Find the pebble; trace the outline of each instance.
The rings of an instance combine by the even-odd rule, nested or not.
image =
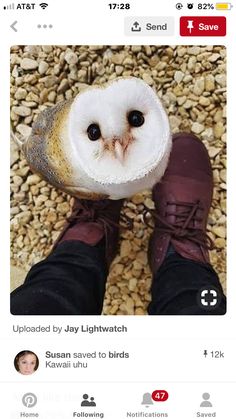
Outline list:
[[[34,185],[38,184],[41,180],[41,179],[38,175],[34,174],[29,176],[28,177],[26,183],[29,185]]]
[[[196,134],[200,134],[204,129],[204,125],[201,124],[197,122],[194,122],[191,127],[191,131]]]
[[[11,139],[10,144],[10,163],[11,167],[18,161],[19,157],[19,149],[15,142]]]
[[[31,129],[32,131],[31,127],[30,127],[27,125],[23,124],[19,124],[17,127],[17,131],[24,137],[28,137],[31,133]]]
[[[206,74],[205,81],[205,90],[208,92],[213,92],[215,89],[215,79],[213,75],[209,74],[207,76]]]
[[[111,59],[114,64],[121,65],[123,63],[124,59],[124,54],[120,53],[122,54],[116,54],[112,55]]]
[[[19,207],[13,207],[10,209],[10,213],[12,217],[13,216],[19,213],[20,211]]]
[[[117,310],[118,312],[119,306],[117,304],[115,305],[113,305],[109,310],[107,314],[113,315],[116,314]]]
[[[38,207],[45,203],[46,200],[47,202],[47,198],[48,199],[46,195],[41,194],[39,195],[38,195],[35,201],[36,206],[38,206]]]
[[[213,230],[213,232],[216,236],[221,238],[225,238],[225,228],[220,226],[221,227],[213,227],[212,232]]]
[[[147,265],[147,252],[141,251],[142,252],[138,252],[137,255],[137,261],[138,261],[143,265]]]
[[[178,49],[177,53],[179,57],[181,57],[185,56],[186,52],[187,52],[187,48],[185,47],[182,47],[178,48]]]
[[[218,110],[215,114],[214,117],[214,121],[217,122],[221,122],[223,117],[223,115],[222,110]]]
[[[220,148],[214,147],[210,147],[209,152],[210,159],[211,158],[213,158],[217,156],[221,150]]]
[[[205,87],[205,85],[204,78],[199,78],[199,80],[198,78],[194,84],[193,91],[194,95],[201,96],[204,91]]]
[[[26,98],[27,94],[27,93],[26,89],[25,89],[21,87],[19,87],[16,92],[15,95],[15,99],[18,100],[22,100]]]
[[[78,71],[78,80],[81,82],[87,82],[87,71],[83,69],[82,69]]]
[[[122,258],[125,257],[129,256],[132,249],[132,247],[130,241],[125,240],[123,241],[122,241],[120,249],[120,255]]]
[[[48,94],[48,99],[50,102],[54,102],[56,98],[56,92],[53,91]]]
[[[142,77],[145,82],[149,85],[152,86],[154,82],[152,78],[148,73],[144,73]]]
[[[65,60],[68,64],[73,65],[77,64],[78,62],[78,58],[77,54],[71,51],[67,51],[65,55]]]
[[[144,202],[144,205],[149,209],[154,209],[155,207],[155,205],[152,199],[148,198],[146,198]]]
[[[132,197],[132,202],[137,205],[143,203],[143,194],[141,193],[139,193],[135,195]]]
[[[216,238],[214,242],[214,243],[217,248],[221,248],[225,249],[226,244],[225,239],[221,238]]]
[[[33,70],[38,68],[38,62],[35,60],[27,58],[23,58],[21,61],[21,68],[25,70]]]
[[[185,97],[187,96],[182,96],[178,98],[177,101],[179,106],[182,106],[185,102],[187,98]]]
[[[125,58],[123,62],[123,65],[129,67],[129,66],[133,66],[133,61],[131,57],[129,56]]]
[[[19,224],[24,226],[24,224],[26,224],[31,220],[33,216],[31,211],[24,211],[19,214],[18,213],[16,218]]]
[[[226,170],[224,169],[220,171],[220,177],[223,182],[226,182]]]
[[[21,190],[21,191],[26,192],[30,191],[29,190],[29,186],[25,183],[23,185],[22,183]]]
[[[50,223],[55,223],[57,220],[57,213],[52,211],[51,211],[47,214],[46,219],[46,221]]]
[[[46,88],[54,87],[58,82],[58,78],[56,76],[52,75],[48,76],[47,76],[42,79],[41,80],[43,81]]]
[[[55,223],[57,224],[54,225],[54,229],[57,230],[61,230],[61,229],[65,224],[65,220],[61,220]]]
[[[222,87],[225,87],[226,85],[226,75],[224,74],[219,74],[215,76],[215,79],[218,84]]]
[[[135,278],[133,278],[129,280],[129,289],[130,291],[134,291],[136,289],[137,283],[137,279]]]
[[[199,100],[199,103],[200,105],[205,107],[210,105],[211,103],[210,99],[206,97],[202,96],[201,96]]]
[[[43,45],[42,48],[43,51],[48,54],[52,52],[53,48],[52,46],[48,45]]]
[[[192,108],[195,104],[195,102],[191,101],[193,100],[188,99],[184,102],[183,107],[184,109],[188,109]]]
[[[18,186],[22,185],[23,181],[22,177],[18,176],[13,176],[13,180],[14,184]]]
[[[213,140],[214,139],[214,135],[213,128],[209,128],[205,129],[202,133],[202,135],[201,133],[203,139],[208,142]]]
[[[193,77],[190,75],[185,75],[183,79],[183,81],[186,85],[187,84],[192,81]]]
[[[132,51],[136,53],[141,51],[142,49],[142,47],[138,45],[133,45],[131,48]]]
[[[25,106],[14,106],[13,105],[12,110],[15,114],[23,117],[28,116],[32,113],[31,112],[30,108],[29,108]]]
[[[185,75],[182,71],[176,71],[174,75],[174,78],[177,83],[180,83],[183,79]]]
[[[62,202],[64,203],[60,203],[57,205],[57,209],[60,214],[65,215],[69,212],[70,208],[69,204],[67,203],[69,202]]]
[[[190,56],[187,66],[190,71],[193,71],[195,68],[197,61],[196,57],[194,56]]]
[[[191,55],[197,55],[201,52],[201,48],[197,46],[192,46],[194,47],[190,47],[187,49],[187,53]]]
[[[116,263],[113,267],[112,272],[114,276],[116,276],[121,275],[124,269],[124,265],[122,264]]]
[[[212,54],[209,58],[209,62],[214,63],[215,62],[220,58],[221,58],[220,54],[216,53]]]
[[[124,71],[124,67],[119,65],[116,65],[115,69],[116,73],[118,76],[122,75],[123,71]]]
[[[40,75],[42,75],[46,73],[49,67],[49,64],[47,62],[43,61],[42,60],[39,64],[38,70]]]
[[[178,131],[180,124],[181,126],[181,119],[173,115],[172,114],[169,118],[171,128],[173,132],[177,132],[177,129]]]
[[[54,201],[47,199],[45,202],[45,207],[49,208],[53,208],[56,207],[56,203]]]
[[[37,196],[39,192],[39,186],[37,185],[32,185],[31,187],[30,185],[30,190],[33,196]]]
[[[222,122],[217,122],[219,123],[216,123],[213,129],[215,137],[220,139],[223,134],[225,130],[225,128]]]
[[[143,266],[143,264],[137,260],[136,259],[133,263],[133,268],[136,270],[141,270]]]
[[[63,93],[67,91],[69,87],[69,83],[67,79],[63,79],[60,84],[58,88],[57,93],[59,94]]]
[[[134,300],[133,302],[132,298],[128,297],[126,301],[120,305],[120,310],[121,310],[125,313],[123,314],[133,315],[134,313]]]
[[[142,315],[146,314],[143,308],[139,307],[135,309],[135,313],[133,314],[138,315]]]

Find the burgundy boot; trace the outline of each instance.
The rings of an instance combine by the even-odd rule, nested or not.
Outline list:
[[[74,240],[79,241],[95,247],[103,238],[105,240],[106,258],[108,267],[116,255],[118,246],[119,234],[119,224],[120,218],[124,218],[120,213],[123,202],[123,200],[112,200],[106,199],[98,201],[79,199],[75,199],[71,216],[67,219],[66,224],[54,247],[63,242]]]
[[[153,198],[156,208],[152,213],[155,219],[155,226],[154,231],[150,239],[148,253],[150,266],[154,275],[163,262],[171,245],[174,250],[183,257],[195,261],[205,263],[209,263],[209,258],[208,249],[211,248],[211,241],[206,232],[206,227],[208,215],[212,200],[213,188],[213,179],[210,161],[207,151],[204,145],[195,135],[187,133],[181,133],[173,135],[173,145],[168,166],[166,171],[161,181],[154,186],[153,191]]]

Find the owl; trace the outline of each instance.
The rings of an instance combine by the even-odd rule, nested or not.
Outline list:
[[[140,79],[132,78],[120,78],[102,86],[92,86],[78,94],[74,99],[62,102],[42,112],[32,127],[32,133],[23,144],[22,149],[29,164],[33,171],[39,174],[52,185],[76,197],[95,200],[104,198],[115,199],[127,198],[144,189],[151,188],[156,182],[160,180],[166,169],[171,148],[171,136],[168,118],[161,102],[150,86]]]

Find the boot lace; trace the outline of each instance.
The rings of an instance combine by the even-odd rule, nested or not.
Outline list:
[[[165,233],[169,234],[176,239],[183,238],[187,239],[210,250],[212,250],[214,246],[211,239],[206,232],[196,227],[196,222],[203,220],[198,214],[203,211],[200,201],[194,203],[182,202],[172,202],[168,201],[167,204],[166,216],[175,216],[175,223],[173,224],[169,223],[165,218],[157,213],[157,211],[146,208],[143,215],[144,223],[150,227],[151,227],[148,218],[150,214],[157,222],[155,226],[155,230],[161,233]],[[169,206],[173,206],[171,210]]]
[[[86,222],[96,222],[102,225],[105,233],[105,236],[107,239],[108,231],[112,231],[112,228],[115,227],[119,228],[120,226],[119,222],[113,221],[114,215],[112,210],[109,206],[109,202],[106,200],[97,201],[79,200],[76,206],[72,213],[67,219],[68,224],[71,225],[75,224],[77,221]],[[119,218],[121,222],[121,227],[131,229],[133,226],[133,220],[125,214],[121,212]]]

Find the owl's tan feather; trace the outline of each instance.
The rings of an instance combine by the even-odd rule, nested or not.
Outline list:
[[[72,170],[68,161],[65,157],[61,142],[62,128],[68,115],[70,109],[71,101],[67,101],[57,104],[55,107],[47,109],[40,114],[37,120],[33,125],[31,134],[27,141],[23,145],[23,151],[29,164],[33,171],[37,172],[49,182],[55,186],[60,187],[65,184],[71,183]]]

